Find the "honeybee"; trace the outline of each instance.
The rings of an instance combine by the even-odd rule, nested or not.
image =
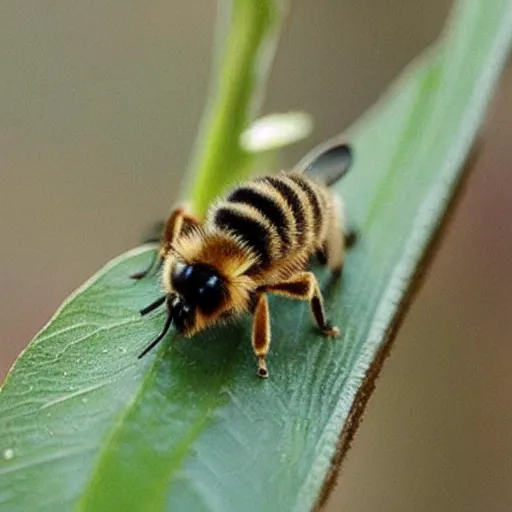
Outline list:
[[[352,160],[352,151],[348,145],[342,144],[330,148],[320,153],[307,168],[260,177],[234,188],[224,197],[212,204],[202,222],[183,208],[175,209],[165,224],[161,246],[155,257],[162,268],[161,279],[164,295],[140,311],[142,316],[146,315],[165,303],[167,315],[162,331],[140,354],[140,359],[160,342],[173,324],[179,333],[188,338],[213,324],[227,321],[246,313],[253,314],[252,346],[257,359],[257,375],[264,378],[269,376],[266,361],[271,339],[268,294],[283,295],[292,299],[309,301],[314,320],[323,334],[330,337],[338,336],[339,330],[326,319],[321,291],[315,275],[305,269],[308,262],[315,253],[321,262],[327,263],[335,276],[341,274],[346,246],[353,235],[347,232],[341,199],[334,196],[328,187],[346,174]],[[154,260],[149,268],[131,277],[139,279],[147,275],[156,266]]]

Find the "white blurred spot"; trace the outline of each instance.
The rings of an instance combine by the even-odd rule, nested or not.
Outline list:
[[[297,142],[305,138],[311,133],[313,125],[311,116],[303,112],[287,112],[289,113],[272,114],[261,118],[257,120],[246,130],[242,133],[240,141],[243,149],[248,152],[253,153],[263,152],[280,148]]]

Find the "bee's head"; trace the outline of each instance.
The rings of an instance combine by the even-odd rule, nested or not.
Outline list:
[[[173,322],[179,332],[185,332],[192,329],[195,321],[196,313],[200,312],[204,316],[210,316],[220,309],[226,299],[227,291],[225,280],[213,267],[202,264],[189,264],[178,261],[173,265],[171,277],[171,285],[177,295],[171,302],[171,307]]]

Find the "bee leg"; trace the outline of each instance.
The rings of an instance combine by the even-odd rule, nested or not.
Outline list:
[[[328,262],[327,251],[327,247],[325,243],[321,248],[316,251],[315,255],[320,265],[326,265]]]
[[[150,274],[153,269],[159,269],[163,262],[163,259],[160,254],[160,251],[156,251],[153,256],[148,266],[143,270],[136,273],[130,274],[130,278],[137,280],[141,279],[145,277]]]
[[[161,250],[160,252],[163,258],[168,254],[171,249],[173,243],[179,238],[182,233],[187,231],[193,226],[198,225],[199,221],[195,217],[188,213],[186,211],[184,207],[177,207],[171,214],[165,226],[164,230]]]
[[[260,294],[256,303],[253,322],[252,335],[252,344],[255,354],[258,358],[258,369],[257,374],[259,377],[266,378],[268,377],[268,372],[266,364],[266,357],[269,351],[271,336],[268,300],[265,294]]]
[[[322,296],[319,287],[318,282],[314,274],[310,272],[300,272],[288,280],[265,287],[265,291],[279,295],[282,295],[294,299],[310,301],[310,307],[316,322],[321,331],[327,336],[333,337],[339,335],[339,329],[331,324],[326,319]]]
[[[349,228],[344,234],[345,246],[348,249],[352,248],[357,242],[358,240],[358,231],[353,227]]]
[[[198,222],[196,218],[187,213],[183,207],[179,207],[174,210],[165,224],[163,231],[163,235],[160,241],[160,248],[158,252],[156,252],[147,268],[142,271],[132,274],[130,277],[134,279],[141,279],[147,276],[153,269],[158,270],[161,266],[172,245],[184,230],[198,224]]]
[[[334,197],[329,222],[329,226],[325,243],[328,265],[332,272],[334,278],[338,278],[342,273],[346,244],[346,239],[344,231],[344,221],[343,206],[340,199]]]

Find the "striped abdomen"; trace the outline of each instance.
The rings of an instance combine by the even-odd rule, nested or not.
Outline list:
[[[275,262],[299,252],[311,253],[321,246],[326,236],[330,205],[330,197],[327,189],[309,179],[302,173],[282,173],[278,175],[259,178],[236,188],[222,201],[213,206],[208,215],[208,225],[233,234],[254,252],[258,259],[258,268],[265,268]]]

